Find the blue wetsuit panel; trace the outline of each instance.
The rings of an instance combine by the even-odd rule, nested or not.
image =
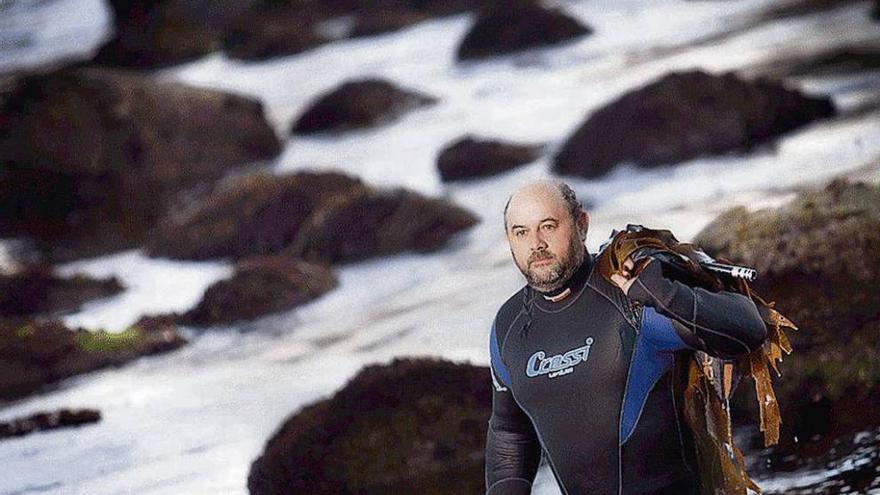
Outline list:
[[[510,375],[509,371],[501,359],[499,345],[497,340],[496,327],[494,320],[493,322],[490,334],[490,357],[492,369],[497,373],[497,378],[501,381],[503,386],[508,386],[510,382]]]
[[[673,365],[673,352],[687,347],[673,327],[670,319],[658,313],[651,307],[645,306],[640,330],[630,368],[620,427],[620,444],[624,444],[634,430],[649,393],[655,384]]]

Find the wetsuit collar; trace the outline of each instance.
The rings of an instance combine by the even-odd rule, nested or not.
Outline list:
[[[584,259],[579,267],[562,287],[553,291],[545,292],[536,291],[537,293],[535,299],[538,303],[545,307],[552,306],[567,301],[570,295],[580,292],[586,282],[591,271],[591,267],[593,263],[593,256],[589,251],[585,251]]]

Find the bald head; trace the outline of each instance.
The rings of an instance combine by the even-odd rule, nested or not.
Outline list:
[[[553,291],[565,284],[581,263],[585,254],[584,240],[587,232],[589,218],[578,202],[573,190],[562,181],[540,180],[525,185],[513,193],[505,207],[505,228],[513,259],[531,286],[542,292]]]
[[[529,207],[536,201],[557,203],[568,212],[573,222],[577,223],[582,207],[577,198],[575,193],[568,184],[560,180],[540,179],[526,184],[517,189],[508,199],[503,211],[505,230],[509,229],[508,220],[508,211],[514,203],[514,208]]]

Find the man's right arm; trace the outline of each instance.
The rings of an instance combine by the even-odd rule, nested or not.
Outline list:
[[[541,448],[531,421],[515,401],[509,388],[509,372],[501,360],[494,325],[490,336],[491,368],[493,387],[492,414],[489,421],[486,445],[486,479],[487,495],[529,495],[537,471],[541,454]]]

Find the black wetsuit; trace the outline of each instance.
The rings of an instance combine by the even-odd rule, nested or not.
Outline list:
[[[493,405],[486,445],[486,483],[488,495],[529,494],[543,450],[564,495],[645,494],[698,494],[692,440],[680,414],[672,388],[673,352],[699,348],[711,355],[729,357],[758,348],[766,337],[766,329],[752,300],[733,292],[714,293],[664,278],[658,261],[649,264],[625,294],[595,271],[595,256],[587,253],[585,260],[566,285],[573,293],[555,303],[527,286],[509,299],[497,313],[490,336],[493,389]]]

